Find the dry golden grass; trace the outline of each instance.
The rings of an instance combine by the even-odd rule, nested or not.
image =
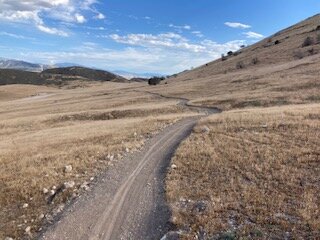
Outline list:
[[[199,239],[194,237],[203,235],[225,239],[320,239],[320,148],[319,144],[320,134],[320,104],[309,105],[299,105],[231,111],[202,120],[195,129],[191,136],[180,146],[173,160],[177,167],[169,173],[167,181],[167,196],[173,210],[173,221],[179,229],[185,230],[185,239]],[[206,127],[210,128],[210,132],[206,132]]]
[[[243,49],[239,55],[230,57],[225,61],[217,60],[189,71],[180,74],[167,80],[168,84],[163,84],[152,89],[165,95],[184,97],[190,99],[194,104],[212,106],[227,110],[238,108],[263,107],[292,104],[311,103],[320,102],[320,86],[319,82],[320,68],[320,42],[314,42],[313,46],[301,47],[304,41],[309,35],[315,39],[317,35],[320,35],[320,30],[315,30],[320,22],[320,14],[283,31],[282,31],[253,45]],[[298,59],[294,57],[296,51],[301,51],[304,55],[304,59]],[[243,62],[245,66],[243,69],[236,69],[237,62]],[[252,64],[252,59],[257,58],[259,60],[258,64]],[[274,45],[276,40],[280,40],[280,44]],[[312,54],[309,52],[313,49]]]
[[[31,96],[36,95],[41,92],[45,92],[49,93],[56,90],[52,88],[44,86],[24,85],[6,85],[4,86],[0,86],[0,103],[3,101],[8,101]]]
[[[25,230],[27,226],[31,226],[31,233],[36,232],[47,219],[39,219],[40,214],[51,214],[59,205],[81,192],[81,184],[105,169],[116,160],[121,160],[127,149],[131,152],[141,148],[147,137],[171,123],[191,114],[184,109],[176,106],[177,102],[173,100],[166,100],[132,90],[133,83],[128,85],[114,83],[96,84],[84,89],[61,90],[43,87],[19,86],[6,86],[0,87],[0,91],[10,91],[17,94],[13,96],[2,95],[0,106],[0,205],[0,240],[7,236],[18,238],[25,236]],[[76,185],[74,189],[65,191],[57,195],[53,204],[48,204],[48,194],[43,193],[44,188],[51,190],[53,186],[59,187],[68,181],[74,181]],[[73,169],[72,173],[65,173],[63,168],[67,165],[72,165]],[[113,155],[115,160],[111,161],[108,156]],[[25,203],[30,205],[26,208],[22,208]]]

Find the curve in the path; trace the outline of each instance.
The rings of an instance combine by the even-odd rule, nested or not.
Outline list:
[[[191,104],[189,99],[180,97],[168,96],[158,93],[147,91],[140,90],[137,92],[141,92],[145,93],[158,97],[166,99],[178,100],[179,101],[179,105],[190,109],[193,110],[197,110],[198,112],[202,112],[208,114],[206,115],[221,113],[222,111],[221,109],[214,107],[204,106],[200,106],[192,104]]]

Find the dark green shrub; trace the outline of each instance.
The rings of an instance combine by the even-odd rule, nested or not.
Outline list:
[[[163,77],[153,77],[149,79],[148,82],[149,85],[156,85],[160,84],[160,82],[166,78]]]

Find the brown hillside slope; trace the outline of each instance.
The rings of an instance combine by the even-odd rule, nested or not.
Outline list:
[[[200,239],[320,239],[320,184],[320,150],[319,146],[320,132],[320,26],[320,14],[284,30],[254,45],[242,50],[241,54],[230,57],[224,61],[218,60],[188,72],[183,73],[168,81],[168,84],[152,88],[160,93],[188,98],[194,103],[220,107],[227,111],[201,120],[190,137],[181,144],[172,161],[176,168],[169,170],[166,182],[166,195],[172,209],[172,223],[183,240]],[[313,39],[311,46],[302,46],[308,36]],[[237,62],[242,62],[245,68],[237,69]],[[256,65],[251,62],[255,57],[259,60]],[[277,39],[280,43],[274,44]]]
[[[239,51],[237,56],[230,56],[227,60],[223,61],[219,59],[195,69],[180,74],[175,78],[170,78],[167,85],[164,84],[152,89],[164,94],[185,97],[191,99],[194,103],[220,107],[224,109],[291,104],[296,104],[319,101],[320,99],[319,91],[320,85],[319,81],[320,67],[320,26],[320,15],[317,15],[282,31],[253,45]],[[312,37],[313,43],[309,46],[303,47],[303,43],[307,37]],[[242,63],[244,68],[240,69],[237,68],[238,63]],[[252,62],[255,58],[259,61],[255,64]],[[278,40],[280,44],[274,44]]]

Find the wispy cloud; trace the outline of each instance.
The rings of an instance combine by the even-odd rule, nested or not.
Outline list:
[[[219,44],[210,40],[205,40],[195,43],[192,42],[186,38],[180,35],[175,33],[170,32],[156,35],[150,34],[130,34],[122,36],[116,34],[112,34],[108,36],[116,42],[125,44],[150,48],[150,47],[159,48],[167,48],[178,49],[192,52],[197,53],[209,53],[216,54],[222,52],[226,50],[235,50],[245,42],[241,40],[237,41],[233,41],[223,44]]]
[[[124,44],[126,47],[130,46],[137,52],[136,61],[140,62],[139,56],[142,54],[144,56],[147,54],[152,60],[151,62],[143,65],[143,68],[147,68],[148,71],[164,72],[172,73],[176,72],[211,61],[220,57],[222,53],[229,51],[235,51],[240,49],[240,46],[246,44],[246,40],[236,40],[223,43],[219,43],[206,39],[196,41],[188,39],[180,34],[169,32],[168,33],[156,34],[147,34],[143,33],[139,34],[131,34],[125,35],[113,34],[105,36],[120,44]],[[136,69],[130,69],[137,71],[142,70],[137,64]]]
[[[83,13],[84,12],[88,11],[92,12],[102,19],[102,15],[100,15],[98,11],[92,7],[98,1],[92,0],[82,0],[78,1],[64,0],[34,0],[30,1],[12,0],[0,0],[0,20],[5,21],[12,22],[16,22],[31,23],[41,31],[50,34],[54,34],[65,37],[69,35],[66,31],[52,27],[48,26],[44,21],[50,18],[53,25],[55,21],[59,23],[64,22],[74,23],[81,24],[85,23],[87,20]]]
[[[246,32],[242,34],[246,35],[247,38],[255,39],[259,39],[264,37],[264,35],[254,32],[251,31],[247,32]]]
[[[70,36],[69,35],[69,34],[61,30],[55,29],[57,28],[51,28],[40,24],[36,26],[38,27],[37,28],[41,31],[45,33],[52,34],[52,35],[56,35],[66,37]]]
[[[158,47],[176,48],[188,50],[196,52],[203,51],[204,47],[200,45],[189,43],[187,39],[178,34],[170,32],[169,33],[165,33],[156,35],[150,34],[130,34],[123,36],[117,35],[119,34],[111,34],[109,37],[115,41],[119,43],[122,43],[130,45],[149,47],[151,46]]]
[[[22,35],[10,33],[8,32],[3,31],[1,32],[0,33],[1,36],[5,36],[14,38],[19,39],[30,40],[34,40],[34,38],[28,37]]]
[[[249,25],[237,22],[225,22],[225,25],[229,27],[234,28],[247,29],[252,27]]]
[[[169,27],[172,28],[173,28],[181,30],[191,30],[191,26],[189,25],[184,25],[178,26],[180,25],[169,24]]]
[[[235,51],[239,49],[241,45],[246,44],[245,40],[237,40],[224,43],[219,43],[206,39],[194,42],[179,34],[170,32],[155,35],[153,34],[135,34],[121,35],[115,34],[104,36],[122,45],[121,49],[109,49],[91,42],[83,42],[81,46],[63,51],[44,52],[22,51],[22,58],[26,58],[36,62],[43,62],[47,63],[58,62],[62,60],[70,62],[74,62],[79,64],[112,70],[119,69],[125,69],[128,71],[139,72],[143,71],[163,73],[174,73],[188,69],[193,66],[197,66],[218,58],[224,53],[228,51]]]

